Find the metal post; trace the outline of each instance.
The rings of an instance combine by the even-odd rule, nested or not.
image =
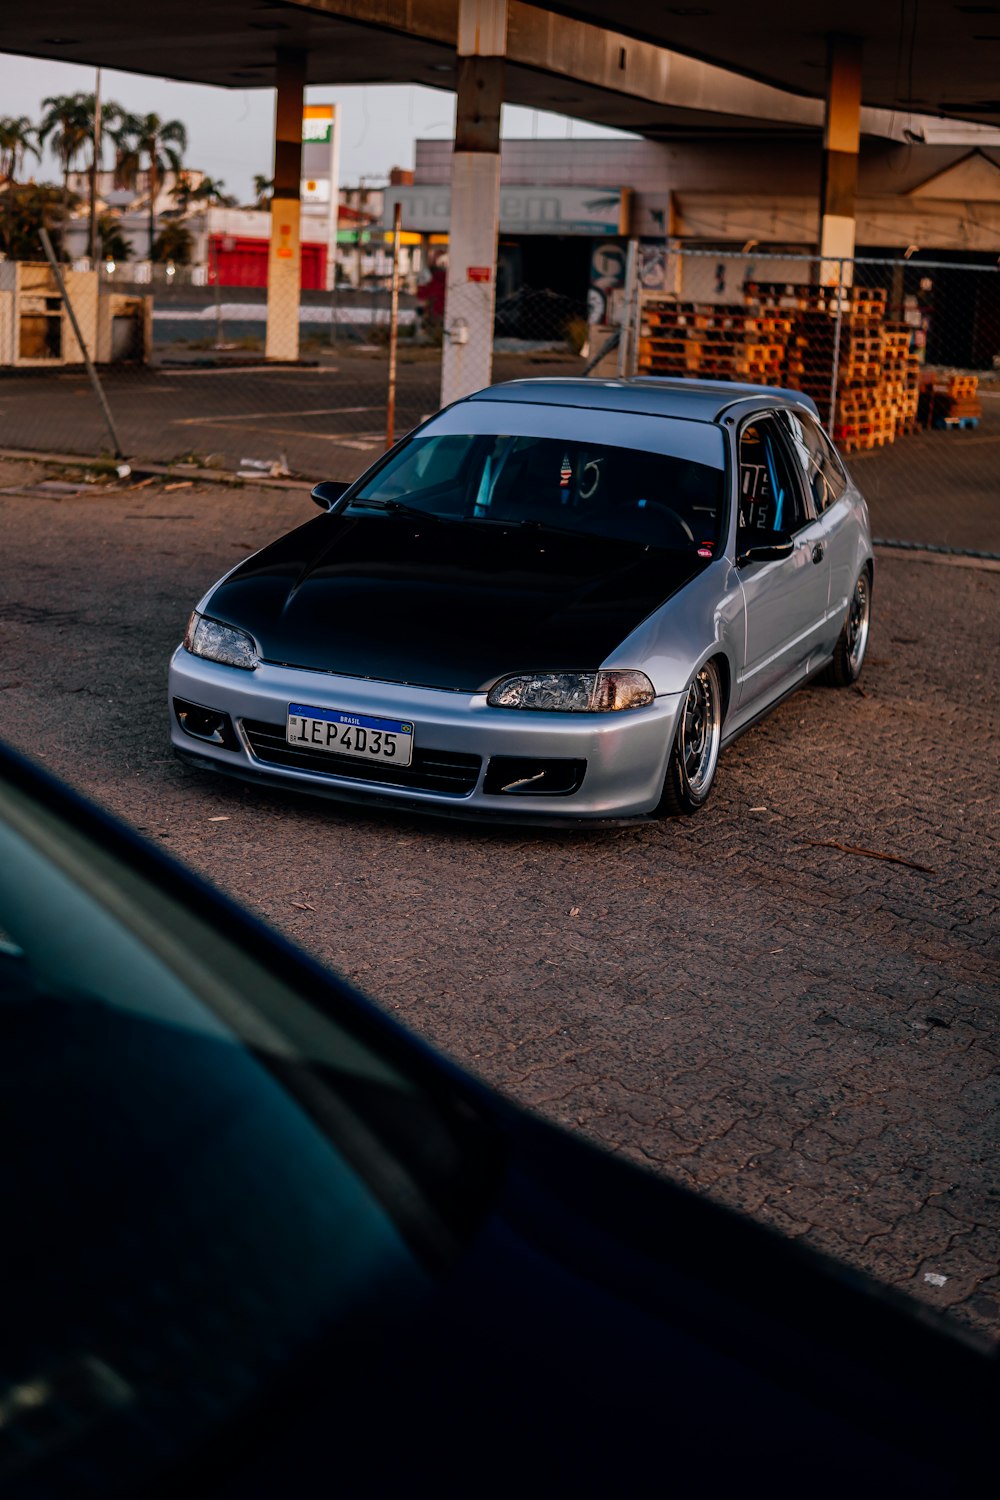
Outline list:
[[[633,238],[628,243],[622,312],[620,321],[621,335],[618,348],[618,378],[628,378],[631,372],[629,367],[632,361],[632,305],[638,283],[638,240]]]
[[[398,328],[399,278],[399,264],[401,229],[401,204],[398,200],[394,206],[393,240],[392,245],[392,271],[390,305],[389,348],[386,449],[392,447],[394,438]]]
[[[95,100],[93,130],[93,156],[90,174],[89,243],[89,251],[92,268],[96,269],[98,261],[97,237],[96,190],[99,154],[101,146],[102,127],[101,120],[101,69],[97,67],[95,85]]]
[[[829,417],[828,424],[832,439],[835,423],[837,394],[838,389],[840,350],[845,281],[844,276],[844,261],[840,260],[838,264],[837,287],[837,302],[830,393]]]
[[[43,227],[40,231],[41,242],[69,317],[76,338],[82,353],[87,372],[100,404],[112,442],[113,453],[115,457],[121,459],[124,455],[104,392],[83,337],[57,261],[53,249],[47,230]]]
[[[219,265],[219,247],[217,242],[213,248],[214,274],[213,272],[216,331],[216,341],[215,346],[217,350],[223,348],[224,338],[221,303],[221,291]]]

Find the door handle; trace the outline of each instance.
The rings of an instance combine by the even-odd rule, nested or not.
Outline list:
[[[821,542],[817,542],[812,548],[811,555],[813,564],[818,564],[822,561],[825,554],[825,545]]]

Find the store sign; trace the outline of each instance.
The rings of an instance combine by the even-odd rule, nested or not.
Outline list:
[[[309,221],[307,233],[310,239],[324,239],[328,248],[325,278],[326,290],[333,289],[335,274],[335,248],[338,238],[339,206],[339,118],[336,105],[305,105],[303,110],[300,191],[300,205],[303,221]]]
[[[500,189],[500,231],[509,234],[574,235],[596,236],[617,235],[623,232],[623,194],[621,189],[610,188],[509,186]],[[451,217],[451,190],[449,186],[413,186],[387,187],[384,198],[383,226],[392,226],[395,202],[402,205],[402,223],[407,230],[424,233],[447,232]]]
[[[305,204],[323,204],[328,205],[330,202],[331,182],[329,177],[308,179],[304,178],[301,181],[301,201]]]
[[[469,266],[467,269],[467,279],[471,282],[486,283],[490,282],[492,275],[491,267],[486,266]]]
[[[304,144],[331,144],[334,126],[334,106],[304,106],[302,140]]]

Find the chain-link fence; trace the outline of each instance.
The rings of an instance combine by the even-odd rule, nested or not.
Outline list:
[[[640,373],[785,386],[810,394],[870,503],[874,531],[882,540],[1000,554],[1000,269],[921,258],[866,258],[818,263],[804,256],[677,248],[667,256],[663,288],[639,293],[630,313],[630,370]]]
[[[497,297],[494,325],[493,379],[568,374],[657,374],[789,386],[810,394],[869,499],[876,534],[887,540],[1000,554],[1000,270],[918,257],[819,263],[805,256],[672,247],[657,258],[663,274],[656,290],[634,277],[619,348],[594,365],[599,330],[587,327],[585,307],[567,288],[522,286]],[[211,267],[104,267],[99,272],[66,269],[63,279],[85,342],[95,355],[120,447],[129,458],[217,468],[241,473],[352,478],[386,446],[391,297],[384,277],[326,291],[305,289],[297,312],[269,314],[264,286],[223,284]],[[7,448],[96,457],[114,449],[50,266],[43,263],[0,263],[0,442]],[[441,387],[444,266],[426,284],[400,288],[393,431],[398,437],[438,407]],[[287,318],[298,316],[297,359],[288,359]],[[285,357],[272,359],[275,334]]]
[[[62,288],[42,260],[0,265],[0,304],[6,299],[7,349],[0,348],[0,446],[15,449],[95,458],[119,448],[132,460],[200,466],[252,475],[352,478],[386,447],[390,368],[391,297],[388,278],[300,293],[297,352],[279,308],[269,316],[266,287],[224,282],[213,267],[142,265],[90,270],[62,268]],[[500,380],[529,374],[579,373],[587,328],[583,303],[554,289],[523,286],[496,302],[493,378]],[[435,284],[398,293],[393,433],[399,437],[439,406],[444,335],[441,302],[434,299]],[[71,303],[85,342],[96,361],[117,439],[112,438],[81,361],[81,349],[70,325],[66,302]],[[0,305],[0,347],[3,343],[4,305]]]

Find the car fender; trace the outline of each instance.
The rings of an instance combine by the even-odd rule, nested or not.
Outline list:
[[[640,668],[651,678],[657,697],[683,692],[702,665],[714,655],[722,655],[727,662],[730,682],[736,682],[744,657],[746,632],[743,594],[735,566],[724,556],[715,561],[644,620],[603,663],[603,667]]]
[[[842,604],[846,612],[855,581],[866,565],[874,575],[874,558],[867,502],[857,486],[852,482],[847,492],[850,503],[850,539],[847,544],[846,567],[846,578],[842,576],[842,586],[831,598],[831,607]]]

